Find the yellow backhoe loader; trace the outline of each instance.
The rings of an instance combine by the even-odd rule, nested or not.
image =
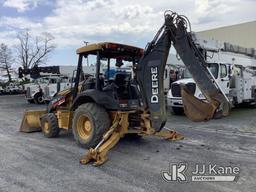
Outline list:
[[[79,57],[75,80],[75,85],[71,89],[60,92],[49,104],[46,111],[27,111],[24,116],[20,130],[23,132],[29,132],[36,131],[41,129],[46,137],[56,137],[61,129],[72,129],[75,140],[81,146],[89,149],[88,153],[81,159],[80,163],[85,164],[91,161],[95,161],[93,165],[102,165],[107,159],[107,153],[111,148],[115,146],[122,137],[128,134],[137,135],[153,135],[172,140],[182,139],[184,137],[175,131],[162,130],[166,122],[166,110],[163,83],[163,79],[165,67],[170,48],[172,43],[198,85],[207,98],[208,103],[202,103],[203,109],[194,107],[192,112],[191,108],[197,102],[185,87],[182,90],[184,97],[184,105],[189,107],[185,110],[187,114],[195,118],[204,120],[212,118],[217,112],[219,116],[224,116],[228,114],[229,108],[229,104],[223,95],[212,77],[205,64],[204,58],[199,50],[194,43],[188,31],[189,23],[185,17],[170,11],[165,12],[165,23],[160,29],[151,43],[149,43],[145,50],[137,47],[122,44],[106,42],[88,45],[80,48],[76,51]],[[108,71],[109,73],[110,64],[115,63],[118,68],[128,62],[132,63],[134,73],[116,73],[114,79],[110,79],[108,74],[104,79],[100,74],[101,63],[107,60]],[[96,73],[95,78],[88,78],[87,80],[81,81],[83,75],[82,68],[83,59],[85,59],[90,55],[94,55],[96,59]],[[200,111],[199,115],[194,115]]]

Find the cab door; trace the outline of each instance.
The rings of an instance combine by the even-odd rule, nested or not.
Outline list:
[[[229,94],[230,90],[230,78],[229,71],[230,73],[229,66],[230,65],[224,64],[219,64],[219,72],[218,83],[222,90],[226,95]]]

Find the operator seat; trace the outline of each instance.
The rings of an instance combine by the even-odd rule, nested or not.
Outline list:
[[[91,77],[87,78],[83,83],[81,88],[81,92],[82,92],[88,89],[95,89],[96,82],[95,78]]]
[[[127,74],[121,73],[117,73],[114,78],[114,82],[117,86],[117,94],[120,99],[127,99],[129,98],[128,87],[129,76]]]
[[[96,87],[96,78],[92,77],[87,78],[85,81],[84,81],[82,85],[81,92],[86,90],[89,89],[95,89]],[[100,83],[99,87],[100,91],[102,91],[104,86],[104,79],[103,77],[99,77],[99,81],[100,79],[99,83]]]

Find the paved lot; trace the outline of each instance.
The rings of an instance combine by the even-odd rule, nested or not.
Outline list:
[[[24,109],[29,108],[38,108],[38,105],[27,104],[22,96],[0,96],[0,191],[16,192],[43,191],[68,191],[134,191],[138,192],[143,191],[175,191],[179,192],[186,191],[195,191],[199,192],[212,191],[225,191],[229,192],[244,191],[256,191],[256,109],[250,109],[242,108],[234,110],[229,117],[208,122],[198,123],[193,123],[183,116],[173,116],[169,114],[166,127],[170,128],[174,128],[185,136],[185,140],[174,142],[170,142],[162,140],[158,138],[148,137],[136,141],[127,139],[123,139],[109,154],[110,159],[107,163],[100,167],[94,167],[91,165],[84,166],[79,164],[79,158],[87,151],[78,147],[75,143],[72,137],[72,133],[65,132],[61,132],[60,137],[55,139],[50,139],[46,138],[40,133],[27,134],[18,132]],[[167,183],[161,178],[161,170],[167,170],[169,163],[177,163],[179,162],[187,162],[189,167],[193,167],[196,163],[200,163],[235,166],[239,166],[241,170],[239,178],[237,182],[189,182],[184,183],[172,182]]]

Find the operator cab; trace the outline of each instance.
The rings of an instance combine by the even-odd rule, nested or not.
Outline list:
[[[137,47],[121,44],[116,43],[104,42],[105,43],[100,43],[88,45],[77,49],[77,53],[79,57],[74,89],[73,96],[74,106],[76,102],[84,102],[84,100],[88,100],[91,102],[95,102],[103,106],[107,109],[114,110],[129,110],[136,109],[140,104],[139,91],[137,86],[133,79],[133,69],[139,61],[140,58],[143,54],[143,49]],[[95,59],[96,72],[94,77],[90,77],[83,81],[80,91],[79,90],[79,83],[81,80],[83,65],[84,60],[88,62],[88,57]],[[105,69],[105,73],[101,73],[103,67]],[[128,65],[133,67],[129,68],[123,68]],[[113,71],[113,66],[115,66],[114,72]]]

